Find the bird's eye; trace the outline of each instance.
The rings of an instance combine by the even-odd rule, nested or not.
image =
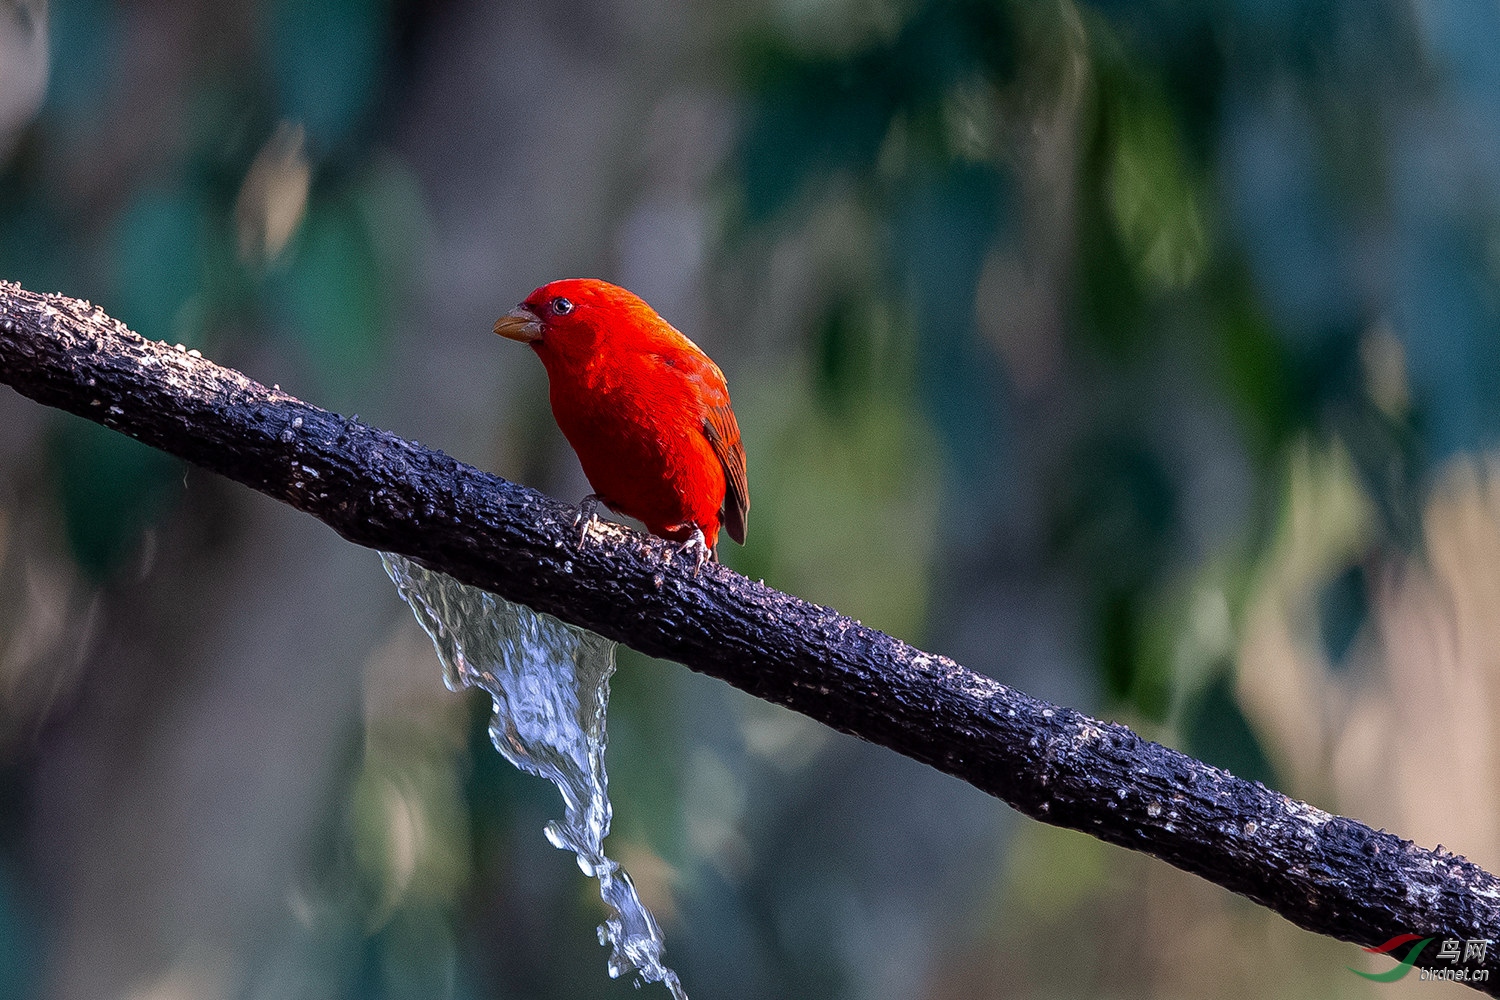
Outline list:
[[[574,303],[565,297],[556,297],[551,302],[551,307],[553,312],[558,315],[566,315],[572,312],[574,308]]]

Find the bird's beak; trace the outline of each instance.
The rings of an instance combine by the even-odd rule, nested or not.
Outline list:
[[[523,343],[531,343],[539,340],[542,334],[542,324],[536,315],[523,305],[515,308],[497,320],[494,327],[495,334]]]

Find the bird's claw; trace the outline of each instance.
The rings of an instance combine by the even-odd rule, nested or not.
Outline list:
[[[597,510],[600,504],[600,497],[596,494],[589,494],[580,501],[578,511],[574,521],[575,526],[582,525],[577,546],[582,549],[585,545],[590,528],[598,521]]]
[[[704,563],[708,561],[712,554],[702,530],[695,527],[692,536],[682,543],[678,550],[679,554],[688,555],[696,549],[697,553],[694,566],[693,577],[697,578]]]

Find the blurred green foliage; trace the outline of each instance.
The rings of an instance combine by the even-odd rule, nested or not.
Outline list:
[[[132,555],[142,530],[155,523],[171,500],[185,470],[180,461],[93,423],[76,419],[63,422],[54,438],[53,455],[61,510],[72,551],[80,566],[102,579]]]
[[[1017,5],[937,1],[915,5],[884,30],[851,30],[836,40],[757,35],[741,49],[753,103],[736,161],[748,221],[808,216],[819,201],[853,198],[866,207],[857,241],[878,247],[886,266],[868,272],[864,285],[830,290],[830,316],[849,312],[848,302],[875,302],[914,321],[903,326],[917,375],[911,400],[944,441],[949,537],[973,540],[974,524],[1015,512],[1008,483],[1017,474],[1043,476],[1050,542],[1092,603],[1094,653],[1104,692],[1150,718],[1165,719],[1178,680],[1144,640],[1177,574],[1199,556],[1187,532],[1185,467],[1158,430],[1177,410],[1160,383],[1164,368],[1195,372],[1214,398],[1191,402],[1227,407],[1235,416],[1240,454],[1253,467],[1245,509],[1271,511],[1287,447],[1304,433],[1345,437],[1383,512],[1386,534],[1408,545],[1421,463],[1410,413],[1385,414],[1365,389],[1362,325],[1400,303],[1358,305],[1347,294],[1291,318],[1278,303],[1280,273],[1264,274],[1256,231],[1274,223],[1263,209],[1244,219],[1222,191],[1242,168],[1234,159],[1237,119],[1273,85],[1300,96],[1316,115],[1341,123],[1297,182],[1292,226],[1333,225],[1384,206],[1379,168],[1354,170],[1381,116],[1383,89],[1348,86],[1373,58],[1388,59],[1382,79],[1411,66],[1410,37],[1388,11],[1378,32],[1338,3],[1278,14],[1258,5],[1143,3]],[[1075,231],[1068,237],[1066,348],[1084,365],[1069,389],[1070,424],[1041,468],[1017,468],[1008,452],[1016,411],[1003,363],[972,318],[976,290],[986,261],[1005,247],[1034,238],[1013,207],[1029,138],[1011,130],[1016,113],[1076,116],[1076,173],[1049,182],[1072,192]],[[837,400],[845,391],[854,339],[836,321],[812,333],[819,395]],[[1224,543],[1252,559],[1273,522],[1261,516]],[[1328,49],[1316,41],[1322,32],[1357,35],[1360,46]],[[906,386],[886,381],[873,392],[898,398]],[[1326,271],[1356,264],[1335,258],[1317,263]]]
[[[147,337],[218,350],[266,322],[306,354],[317,387],[334,406],[354,403],[381,353],[390,317],[411,273],[422,208],[413,183],[393,160],[367,162],[370,120],[388,70],[392,10],[358,0],[272,4],[261,48],[234,53],[226,63],[195,68],[201,77],[183,122],[149,121],[141,128],[182,131],[173,144],[145,153],[141,180],[90,175],[85,157],[106,122],[99,117],[112,100],[121,22],[108,3],[57,3],[50,22],[55,60],[46,109],[0,180],[4,230],[0,260],[8,276],[36,286],[107,298],[112,312]],[[119,436],[69,425],[54,448],[64,516],[80,562],[97,575],[108,576],[129,553],[132,539],[169,509],[169,484],[181,470]],[[271,122],[296,121],[306,132],[317,179],[310,193],[272,192],[291,204],[251,210],[292,212],[291,240],[267,261],[245,256],[241,186]]]

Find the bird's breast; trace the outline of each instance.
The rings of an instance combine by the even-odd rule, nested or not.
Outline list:
[[[615,510],[640,520],[659,535],[672,524],[691,523],[716,530],[725,491],[724,471],[702,431],[706,409],[701,393],[701,381],[690,378],[692,373],[666,363],[658,357],[644,355],[622,361],[604,359],[573,371],[549,371],[551,403],[558,425],[576,453],[592,488]]]

